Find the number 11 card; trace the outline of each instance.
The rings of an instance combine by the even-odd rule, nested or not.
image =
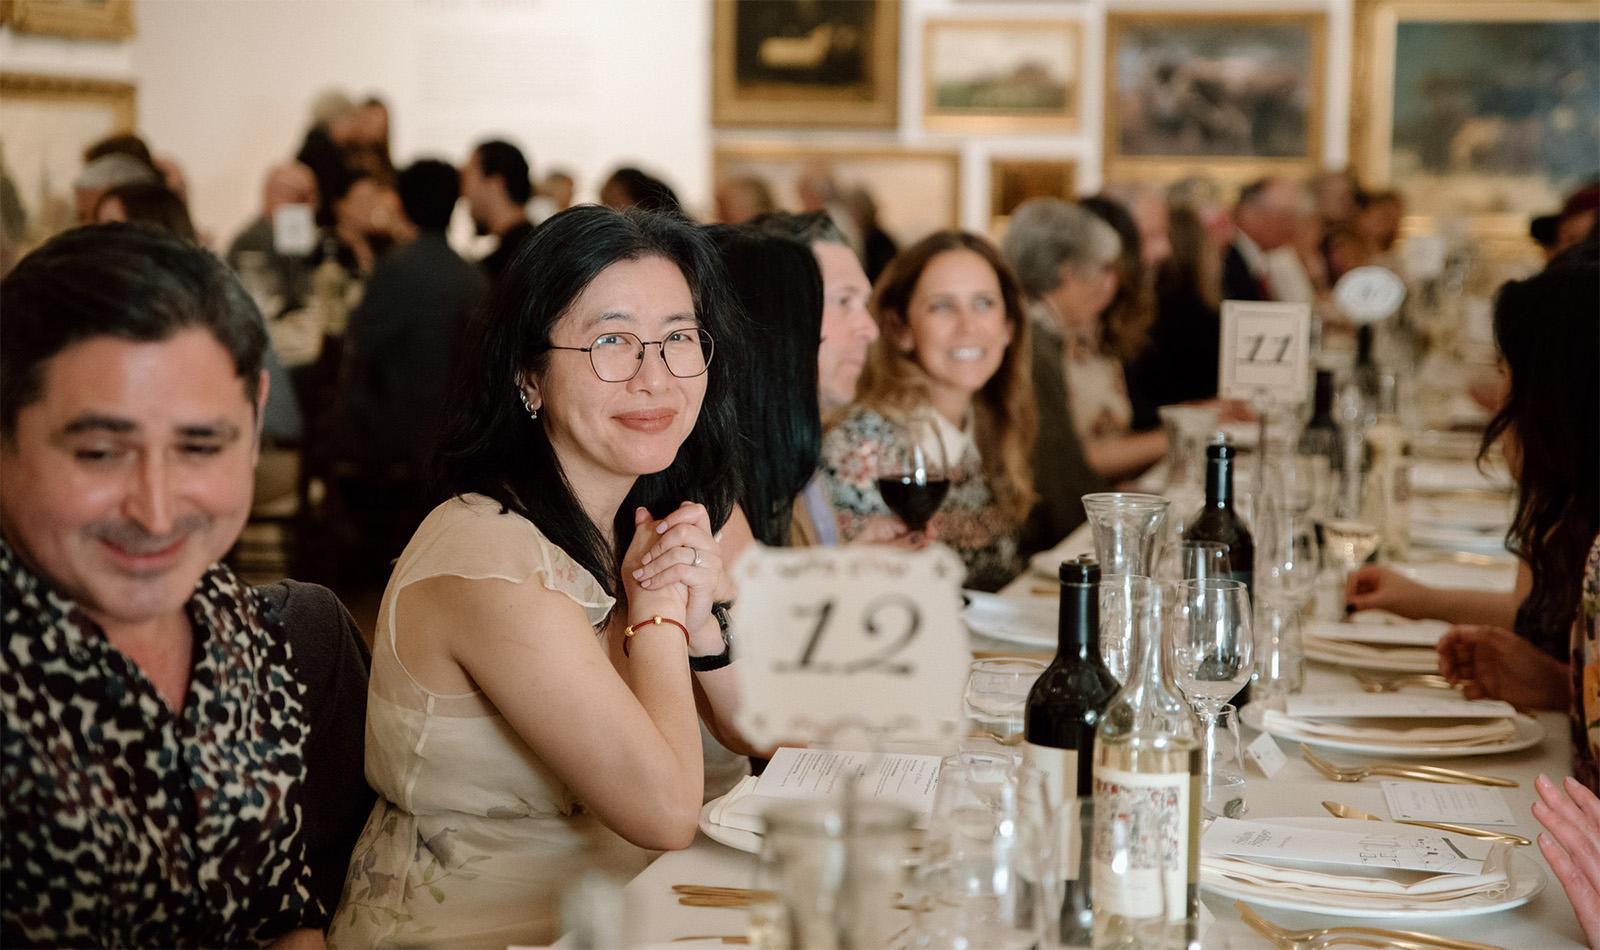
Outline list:
[[[1310,306],[1302,303],[1261,302],[1228,300],[1223,303],[1222,311],[1219,377],[1219,396],[1237,399],[1269,398],[1277,402],[1296,403],[1305,399],[1308,381]]]

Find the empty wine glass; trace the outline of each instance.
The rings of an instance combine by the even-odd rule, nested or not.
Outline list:
[[[1315,590],[1320,566],[1319,550],[1314,525],[1306,514],[1298,513],[1287,507],[1274,507],[1270,515],[1261,519],[1256,535],[1256,560],[1255,573],[1256,591],[1261,598],[1280,601],[1299,611],[1308,601]]]
[[[1304,654],[1298,608],[1267,597],[1256,598],[1254,620],[1257,656],[1251,695],[1257,700],[1273,703],[1283,697],[1299,693],[1304,687]]]
[[[1381,536],[1378,528],[1370,523],[1350,520],[1331,520],[1323,522],[1323,537],[1326,554],[1341,566],[1340,591],[1342,596],[1350,575],[1376,551]]]
[[[1219,709],[1249,681],[1254,665],[1254,645],[1248,592],[1243,582],[1218,578],[1181,581],[1166,635],[1175,684],[1189,701],[1205,731],[1203,741],[1206,749],[1215,748],[1216,738],[1209,734],[1216,728]],[[1207,755],[1202,762],[1202,802],[1209,814],[1223,815],[1228,803],[1213,799],[1215,764]]]
[[[1016,658],[994,658],[974,661],[971,665],[964,694],[964,709],[972,727],[1002,740],[1021,732],[1024,727],[1024,712],[1027,698],[1034,682],[1047,665],[1035,660]]]
[[[942,504],[950,488],[952,464],[935,420],[923,416],[913,416],[891,428],[891,434],[879,443],[877,484],[885,505],[899,517],[913,534],[923,532]]]
[[[1180,561],[1183,580],[1196,580],[1210,578],[1227,578],[1231,576],[1232,568],[1228,545],[1220,542],[1185,539],[1179,546]]]

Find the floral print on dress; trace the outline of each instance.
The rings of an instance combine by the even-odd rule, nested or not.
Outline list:
[[[937,540],[956,551],[967,568],[966,588],[996,591],[1019,573],[1022,565],[1017,546],[1019,525],[1001,510],[997,496],[984,473],[976,446],[969,439],[965,454],[953,470],[950,491],[929,525]],[[877,488],[879,447],[895,437],[896,425],[874,409],[857,404],[823,437],[821,467],[827,482],[828,499],[837,516],[841,540],[850,541],[875,520],[895,517],[884,502]]]

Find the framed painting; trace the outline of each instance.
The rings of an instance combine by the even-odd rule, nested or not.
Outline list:
[[[1513,4],[1472,0],[1363,0],[1356,8],[1352,152],[1356,169],[1364,183],[1397,189],[1405,199],[1410,231],[1427,228],[1436,216],[1465,216],[1479,237],[1498,237],[1527,251],[1527,218],[1559,208],[1565,195],[1595,177],[1600,164],[1600,7],[1589,0],[1528,0]]]
[[[930,19],[924,25],[923,62],[923,127],[931,131],[977,133],[1071,132],[1077,129],[1081,38],[1079,22],[1070,19],[1004,20]]]
[[[8,252],[24,249],[76,223],[72,182],[83,166],[83,153],[88,146],[113,133],[135,130],[135,88],[131,83],[7,72],[0,72],[0,200],[3,204],[4,240]]]
[[[719,144],[713,154],[713,171],[718,183],[734,176],[752,176],[767,183],[779,209],[802,210],[799,185],[802,177],[826,173],[841,193],[864,188],[876,203],[879,226],[903,247],[936,230],[959,226],[960,158],[956,150],[841,145],[837,147],[780,143],[740,143]]]
[[[1075,198],[1075,162],[1064,159],[1018,158],[991,158],[989,165],[990,199],[990,221],[1008,218],[1019,205],[1028,200],[1040,197],[1054,197],[1069,201]]]
[[[1321,159],[1326,22],[1324,13],[1109,12],[1106,16],[1104,174],[1109,178],[1170,182],[1192,172],[1198,160],[1216,178],[1237,182],[1267,174],[1305,174],[1315,169]]]
[[[116,40],[130,38],[134,33],[132,0],[0,0],[0,19],[17,32],[49,35],[80,39]]]
[[[898,58],[900,10],[898,0],[714,0],[712,119],[717,126],[858,127],[895,127],[898,115]]]

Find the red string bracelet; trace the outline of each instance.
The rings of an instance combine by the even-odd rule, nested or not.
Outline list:
[[[627,626],[624,630],[624,656],[629,656],[631,640],[646,627],[666,624],[676,627],[683,633],[687,645],[689,641],[689,632],[685,625],[674,619],[654,614],[652,617],[637,624]]]

